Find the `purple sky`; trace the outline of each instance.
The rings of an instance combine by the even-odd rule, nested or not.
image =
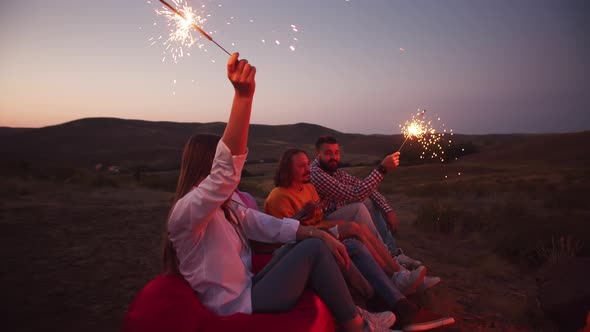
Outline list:
[[[252,122],[264,124],[314,123],[346,132],[393,134],[419,108],[427,108],[430,116],[438,115],[447,128],[465,134],[564,132],[590,130],[590,37],[590,3],[585,0],[456,1],[332,0],[266,1],[204,1],[211,16],[204,27],[221,44],[230,51],[238,51],[258,68],[256,97]],[[157,0],[95,1],[63,0],[0,1],[0,126],[19,127],[37,127],[57,124],[85,117],[113,117],[165,121],[192,122],[226,121],[233,90],[225,77],[226,55],[210,43],[205,43],[206,52],[195,47],[177,63],[163,61],[162,43],[151,44],[150,37],[166,36],[168,30],[162,17],[155,14]],[[187,0],[195,8],[202,2]]]

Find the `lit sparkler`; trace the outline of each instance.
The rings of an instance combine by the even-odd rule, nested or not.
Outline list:
[[[201,12],[196,10],[186,4],[185,0],[171,0],[175,7],[164,0],[159,0],[166,8],[163,10],[156,10],[157,14],[162,15],[169,21],[168,25],[172,27],[169,37],[164,43],[166,45],[166,49],[171,51],[173,59],[176,61],[178,57],[182,57],[184,53],[183,47],[190,48],[197,40],[191,33],[193,29],[197,31],[208,40],[212,42],[229,55],[231,54],[213,39],[213,38],[200,27],[206,22],[208,16],[204,12],[204,4],[201,8]],[[203,44],[198,44],[199,48],[203,48]],[[177,44],[180,46],[176,47],[172,44]]]
[[[422,110],[422,112],[419,108],[417,114],[412,116],[412,120],[405,123],[402,129],[402,132],[405,138],[405,139],[399,148],[398,152],[400,151],[408,140],[409,139],[415,137],[419,140],[423,137],[424,134],[428,132],[432,128],[428,128],[429,123],[427,124],[424,119],[424,117],[426,110]]]
[[[427,153],[431,153],[429,158],[433,159],[438,158],[441,162],[445,162],[445,150],[443,146],[447,144],[450,145],[453,141],[444,139],[444,135],[448,133],[443,124],[439,123],[435,124],[438,128],[438,133],[432,120],[427,120],[426,114],[426,110],[422,110],[418,109],[417,113],[413,115],[411,120],[406,122],[403,126],[400,125],[405,139],[397,151],[401,151],[407,141],[414,138],[422,146],[423,150],[420,156],[420,159],[427,157]],[[436,121],[440,122],[440,117],[436,117]],[[450,135],[453,136],[453,131],[450,129]]]

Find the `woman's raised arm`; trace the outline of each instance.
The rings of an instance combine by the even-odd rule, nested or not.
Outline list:
[[[223,142],[227,145],[233,155],[241,155],[246,153],[248,133],[253,97],[255,89],[255,80],[256,68],[250,65],[247,60],[238,60],[239,53],[233,53],[228,60],[227,69],[228,77],[234,87],[235,92],[231,111],[229,119],[222,138]]]

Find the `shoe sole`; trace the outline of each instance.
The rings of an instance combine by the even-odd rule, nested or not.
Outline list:
[[[425,266],[422,270],[422,271],[414,284],[404,292],[404,295],[408,295],[414,292],[415,292],[416,289],[423,280],[426,275],[427,271],[427,269]]]
[[[424,331],[433,329],[453,324],[455,323],[455,319],[451,317],[445,317],[447,318],[443,318],[427,322],[421,323],[412,324],[403,328],[403,331],[405,332]]]

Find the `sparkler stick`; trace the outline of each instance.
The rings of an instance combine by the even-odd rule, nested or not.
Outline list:
[[[400,153],[403,147],[410,137],[414,136],[418,136],[422,134],[423,134],[424,128],[422,128],[421,122],[423,119],[426,110],[421,110],[423,111],[419,114],[417,119],[413,119],[411,123],[407,125],[405,129],[406,133],[405,134],[406,138],[398,149],[397,151]]]
[[[158,0],[162,3],[167,7],[173,12],[182,18],[189,23],[195,29],[210,41],[214,43],[216,45],[227,54],[231,56],[231,54],[224,48],[219,44],[208,34],[198,26],[194,23],[188,20],[185,15],[184,15],[179,11],[164,0]]]
[[[401,145],[398,149],[397,152],[401,152],[401,151],[403,147],[407,141],[409,137],[406,137],[402,144]]]

